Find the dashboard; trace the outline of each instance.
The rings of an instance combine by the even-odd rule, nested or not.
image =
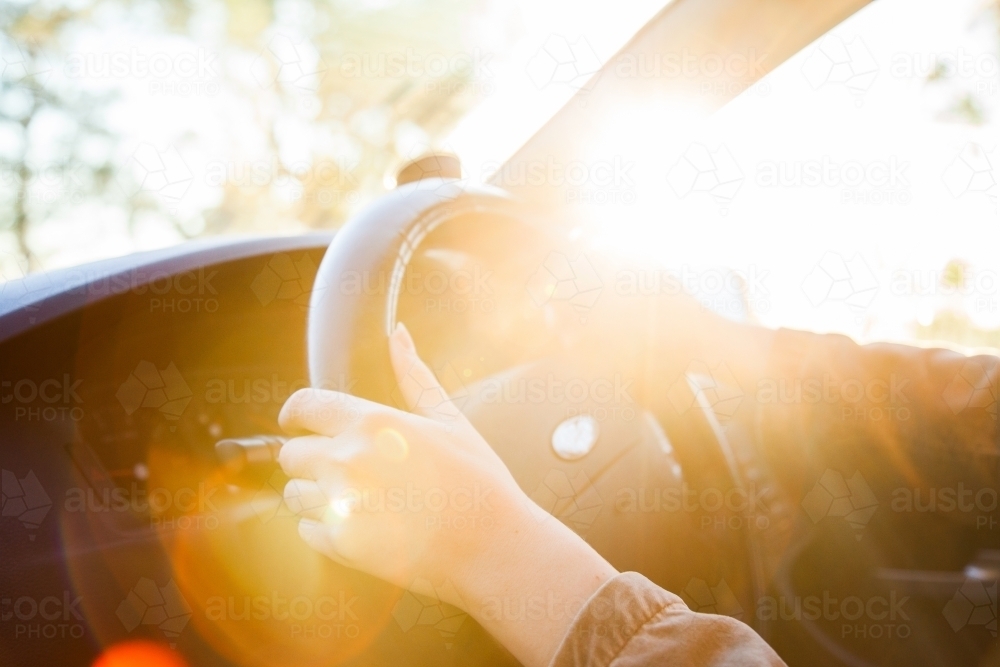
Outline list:
[[[276,419],[285,398],[309,382],[306,339],[309,298],[331,234],[198,244],[30,278],[19,292],[0,294],[0,492],[0,649],[6,665],[90,664],[108,648],[143,639],[170,647],[189,665],[518,664],[464,612],[440,602],[439,582],[417,582],[405,591],[339,566],[307,548],[297,535],[298,518],[282,499],[286,478],[272,465],[233,471],[217,458],[214,444],[225,438],[280,434]],[[422,352],[451,393],[463,396],[462,408],[534,500],[586,539],[620,571],[638,571],[682,597],[693,610],[737,616],[758,630],[790,664],[868,665],[925,659],[927,665],[983,653],[984,643],[942,631],[939,596],[951,594],[962,578],[895,569],[869,583],[872,596],[911,598],[905,623],[879,623],[880,633],[936,629],[920,641],[872,642],[869,636],[830,637],[795,619],[760,614],[760,600],[795,596],[794,587],[858,590],[887,555],[861,550],[840,531],[809,541],[783,575],[791,590],[773,592],[764,579],[775,560],[788,551],[797,509],[771,494],[761,498],[762,514],[703,507],[680,511],[623,508],[623,490],[638,490],[641,504],[651,488],[660,504],[686,498],[691,488],[731,493],[746,479],[759,490],[776,489],[754,457],[752,431],[735,419],[723,430],[706,409],[655,418],[632,404],[629,418],[607,418],[609,407],[598,395],[570,406],[552,401],[506,401],[502,408],[484,398],[539,378],[592,382],[593,361],[559,358],[552,323],[531,307],[531,281],[522,277],[547,259],[483,234],[470,243],[443,233],[429,237],[405,276],[415,284],[396,305]],[[905,554],[908,566],[930,553],[927,536],[946,546],[953,535],[924,521],[885,531],[887,550]],[[553,434],[574,417],[594,417],[592,451],[559,453]],[[538,609],[513,606],[500,612],[530,618]],[[437,275],[468,275],[470,281],[435,283]],[[485,528],[488,517],[470,516],[468,529]],[[521,313],[511,321],[498,318],[497,311]],[[460,359],[461,372],[442,365]],[[350,379],[335,388],[352,391]]]
[[[374,640],[372,632],[401,630],[389,622],[392,591],[363,575],[330,574],[328,564],[300,544],[295,518],[280,502],[284,479],[231,478],[216,460],[213,444],[221,438],[258,433],[280,433],[275,419],[283,402],[294,389],[308,384],[305,357],[305,316],[312,279],[329,238],[297,240],[287,251],[258,252],[236,260],[204,264],[205,257],[186,257],[197,266],[127,268],[108,278],[109,294],[97,279],[75,295],[87,305],[58,314],[59,307],[43,300],[32,314],[49,319],[3,341],[2,455],[3,495],[0,643],[13,664],[89,664],[103,647],[142,636],[177,647],[192,664],[346,664],[405,644]]]
[[[3,472],[0,646],[12,664],[89,664],[108,647],[143,639],[171,646],[192,665],[504,664],[517,662],[467,615],[440,602],[433,587],[404,591],[331,562],[307,548],[297,535],[297,517],[281,499],[286,478],[273,466],[235,473],[219,462],[213,444],[224,438],[281,433],[275,418],[292,391],[309,384],[305,341],[310,290],[330,235],[195,247],[166,257],[134,256],[76,273],[55,274],[0,312],[2,375],[0,466]],[[697,567],[702,551],[672,549],[669,536],[692,518],[660,516],[661,530],[643,530],[644,516],[619,516],[593,486],[601,476],[626,477],[630,466],[646,467],[650,484],[679,485],[681,471],[663,431],[641,418],[603,423],[595,455],[579,461],[561,461],[548,446],[551,432],[567,415],[532,401],[501,412],[471,399],[465,410],[538,502],[583,535],[623,569],[640,569],[667,585],[681,586],[670,577]],[[460,348],[475,369],[454,387],[471,387],[505,367],[508,381],[519,373],[545,377],[571,372],[562,361],[516,365],[547,347],[537,319],[526,316],[519,345],[502,346],[517,335],[496,326],[495,308],[455,308],[459,298],[470,299],[469,285],[461,281],[442,291],[433,280],[447,264],[450,276],[468,270],[473,283],[499,274],[469,257],[502,256],[505,247],[485,237],[460,256],[441,235],[412,264],[409,275],[422,289],[410,290],[398,306],[429,360],[460,343],[434,330],[471,330],[483,343]],[[485,295],[509,309],[514,301],[531,299],[522,284]],[[640,542],[621,539],[626,534],[647,534]],[[605,406],[573,405],[582,412]]]

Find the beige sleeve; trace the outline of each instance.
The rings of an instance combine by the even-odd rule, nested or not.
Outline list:
[[[704,667],[744,667],[761,665],[778,666],[784,664],[774,651],[747,625],[730,617],[691,612],[680,598],[662,589],[638,573],[625,572],[607,581],[587,602],[577,615],[556,653],[550,667],[627,667],[665,664]]]

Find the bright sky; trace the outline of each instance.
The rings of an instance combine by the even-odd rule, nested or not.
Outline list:
[[[847,333],[861,340],[913,340],[912,323],[930,323],[934,313],[947,306],[963,310],[980,328],[1000,328],[1000,229],[996,201],[1000,162],[997,115],[1000,106],[997,48],[1000,32],[979,0],[879,0],[855,15],[824,39],[803,50],[704,123],[680,127],[664,121],[663,110],[623,109],[621,128],[635,128],[633,138],[614,130],[619,152],[634,160],[635,203],[606,206],[607,242],[655,254],[669,266],[696,272],[704,267],[729,266],[751,279],[750,307],[762,323]],[[947,295],[939,286],[942,270],[952,258],[966,261],[977,286],[962,296]],[[947,118],[945,112],[965,92],[975,92],[989,122],[977,126]],[[958,60],[957,74],[944,84],[925,82],[935,58]],[[684,180],[682,168],[706,156],[712,162],[702,181]],[[816,273],[818,265],[825,275],[846,269],[846,279],[827,292],[830,280]],[[805,175],[813,168],[825,175],[812,184]],[[616,150],[605,143],[601,157],[609,160]],[[829,64],[840,57],[846,63],[835,69]],[[956,159],[972,162],[977,174]]]

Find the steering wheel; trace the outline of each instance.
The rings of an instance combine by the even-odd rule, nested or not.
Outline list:
[[[399,407],[386,343],[398,320],[406,322],[421,352],[465,414],[500,456],[523,489],[544,508],[578,532],[620,571],[633,570],[678,593],[695,609],[738,615],[754,625],[752,609],[764,586],[756,529],[761,519],[736,508],[703,507],[677,510],[662,504],[692,489],[729,490],[745,483],[739,463],[709,406],[699,404],[698,378],[687,378],[692,409],[656,416],[634,403],[611,405],[597,392],[584,390],[576,401],[501,398],[506,390],[542,378],[592,389],[609,378],[559,354],[560,329],[577,323],[586,307],[585,286],[566,287],[582,270],[572,225],[561,222],[553,211],[538,211],[495,187],[466,186],[458,177],[456,165],[433,156],[414,171],[431,175],[404,183],[342,227],[319,267],[309,309],[308,356],[311,383]],[[451,276],[472,264],[482,272],[500,276],[488,289],[492,307],[441,307],[444,289],[432,289],[427,279],[443,261]],[[655,511],[645,506],[651,497],[658,498]],[[476,278],[468,274],[464,296]]]
[[[398,301],[405,288],[404,281],[407,267],[426,238],[442,225],[512,225],[525,227],[514,211],[516,203],[500,189],[490,187],[469,188],[456,179],[436,176],[401,185],[345,225],[330,246],[317,272],[311,299],[308,327],[308,354],[310,379],[314,387],[351,386],[351,394],[391,405],[395,384],[388,354],[388,337],[396,326]]]

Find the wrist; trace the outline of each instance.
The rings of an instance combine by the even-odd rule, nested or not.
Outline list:
[[[538,520],[530,508],[512,513],[509,522],[495,530],[478,562],[461,576],[456,586],[466,611],[507,648],[525,665],[547,665],[572,624],[578,612],[604,582],[616,575],[617,571],[580,537],[548,513]],[[532,503],[525,496],[524,503]]]

